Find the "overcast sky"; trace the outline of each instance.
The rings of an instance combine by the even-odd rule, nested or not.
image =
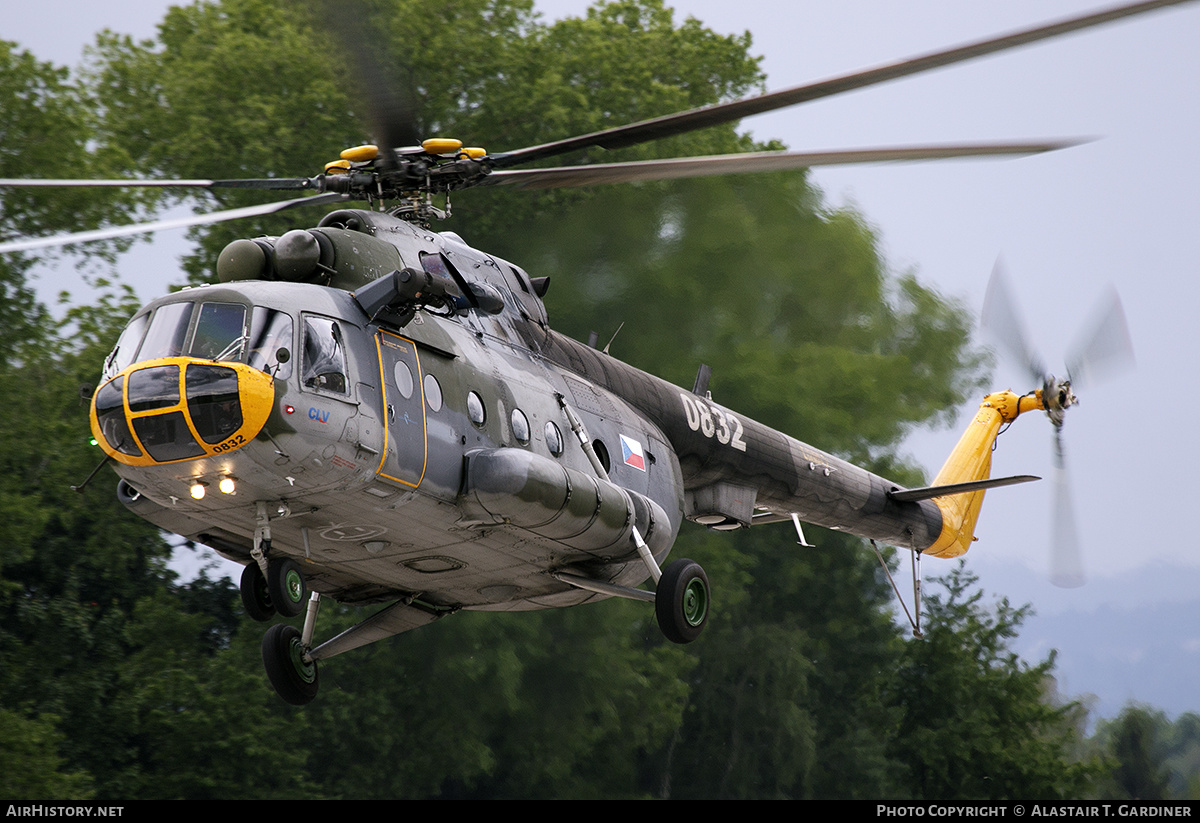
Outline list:
[[[1196,680],[1200,670],[1200,560],[1190,522],[1193,463],[1200,452],[1200,438],[1190,417],[1196,396],[1196,313],[1200,305],[1200,166],[1193,147],[1200,125],[1200,4],[1191,4],[747,121],[741,125],[760,139],[778,138],[798,150],[977,140],[1097,137],[1087,145],[1033,158],[857,167],[813,173],[832,204],[852,204],[878,229],[885,255],[895,271],[915,270],[922,281],[978,310],[993,262],[1002,253],[1016,296],[1045,360],[1055,369],[1107,284],[1115,285],[1125,302],[1138,362],[1137,371],[1080,394],[1081,405],[1067,416],[1066,434],[1089,582],[1081,589],[1063,590],[1048,586],[1051,429],[1042,416],[1023,418],[1001,439],[993,474],[1034,473],[1048,481],[989,492],[969,564],[989,591],[1035,607],[1042,616],[1022,640],[1034,654],[1057,646],[1067,692],[1100,691],[1108,714],[1126,698],[1146,700],[1174,711],[1200,708],[1200,699],[1167,680]],[[771,90],[795,85],[1101,7],[1085,0],[1013,0],[999,5],[958,0],[842,0],[838,3],[684,0],[673,7],[724,34],[750,30]],[[72,66],[100,28],[150,37],[169,2],[133,0],[112,4],[44,0],[36,5],[5,0],[3,34],[46,59]],[[959,434],[955,431],[913,436],[908,450],[932,477]],[[162,271],[181,247],[180,232],[151,249],[139,248],[123,263],[131,275]],[[581,0],[538,0],[549,18],[580,13],[589,5]],[[1017,369],[1000,368],[995,388],[1032,389]],[[44,273],[46,291],[74,286],[70,274]],[[1091,623],[1095,636],[1076,639],[1070,621]],[[156,285],[144,277],[134,278],[144,299],[154,297]],[[1115,661],[1101,684],[1099,656]],[[927,575],[946,568],[944,561],[926,560]],[[791,550],[790,536],[781,532],[781,550]],[[1177,608],[1169,617],[1149,609]]]

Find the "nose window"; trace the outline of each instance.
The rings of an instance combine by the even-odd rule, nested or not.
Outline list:
[[[179,368],[173,365],[142,369],[134,372],[129,376],[129,404],[132,412],[150,411],[156,409],[173,407],[179,404]]]
[[[191,362],[184,364],[168,363],[142,368],[117,376],[98,390],[95,405],[95,426],[112,451],[142,460],[137,465],[147,464],[147,457],[155,463],[164,463],[228,451],[232,445],[241,446],[259,430],[269,412],[273,393],[271,377],[248,367]],[[243,407],[243,402],[252,403],[248,412]]]
[[[196,441],[188,428],[183,413],[177,411],[168,413],[133,419],[134,429],[139,439],[150,455],[156,462],[166,462],[202,456],[205,452]]]
[[[123,399],[124,376],[120,376],[101,387],[96,397],[96,416],[102,436],[114,450],[127,455],[139,457],[143,454],[135,443],[126,420]]]
[[[216,366],[191,364],[187,367],[186,378],[188,411],[197,432],[204,441],[210,444],[218,443],[235,433],[242,425],[242,414],[239,399],[237,373],[232,369]]]

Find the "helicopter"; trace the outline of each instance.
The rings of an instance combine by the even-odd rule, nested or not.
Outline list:
[[[815,153],[781,152],[533,169],[517,167],[592,147],[618,148],[825,97],[1173,4],[1159,0],[1137,3],[807,85],[496,155],[446,138],[418,139],[403,108],[382,88],[371,90],[381,117],[376,143],[348,149],[314,178],[184,181],[0,181],[2,185],[159,185],[290,190],[311,193],[291,200],[175,220],[3,244],[4,253],[350,201],[392,205],[384,210],[337,208],[308,229],[232,242],[216,260],[217,282],[155,299],[132,317],[108,358],[90,412],[93,433],[118,475],[117,498],[136,515],[244,565],[240,588],[246,613],[261,621],[305,615],[303,629],[280,623],[267,630],[261,647],[268,678],[282,700],[303,706],[318,694],[319,661],[465,610],[502,611],[564,607],[616,596],[653,603],[660,630],[673,643],[698,639],[711,612],[712,594],[705,570],[689,559],[666,560],[685,520],[721,532],[776,522],[815,524],[935,557],[956,557],[970,548],[985,490],[1037,478],[990,478],[992,446],[1000,429],[1029,411],[1046,411],[1057,432],[1076,401],[1070,380],[1037,370],[1040,384],[1026,394],[995,392],[987,396],[931,485],[908,489],[715,403],[702,366],[691,389],[675,386],[552,330],[543,301],[549,281],[430,226],[441,215],[433,197],[471,187],[537,188],[592,185],[848,163],[1034,153],[1067,147],[1069,142],[983,144]],[[333,639],[314,643],[321,598],[381,609]]]

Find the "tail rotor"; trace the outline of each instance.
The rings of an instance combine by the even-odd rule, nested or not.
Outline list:
[[[1079,403],[1072,388],[1087,385],[1133,367],[1134,358],[1124,312],[1115,290],[1110,290],[1083,334],[1079,336],[1067,359],[1067,378],[1051,375],[1043,365],[1044,361],[1032,347],[1002,268],[998,261],[989,282],[982,313],[981,326],[1026,372],[1040,392],[1043,405],[1054,429],[1053,454],[1055,496],[1051,548],[1051,582],[1060,587],[1078,587],[1085,579],[1062,428],[1067,409]]]

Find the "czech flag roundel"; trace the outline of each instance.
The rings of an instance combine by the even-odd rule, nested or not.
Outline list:
[[[627,465],[644,472],[646,471],[646,465],[644,453],[642,445],[637,441],[623,435],[619,435],[622,449],[623,462]]]

